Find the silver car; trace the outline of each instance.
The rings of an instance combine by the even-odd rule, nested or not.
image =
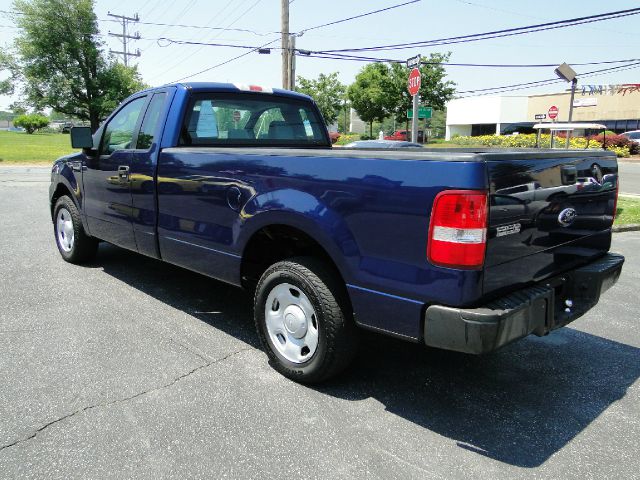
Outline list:
[[[634,131],[630,131],[622,133],[621,135],[633,142],[636,143],[640,144],[640,130],[632,130]]]

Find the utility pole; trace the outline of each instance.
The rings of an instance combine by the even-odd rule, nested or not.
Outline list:
[[[281,25],[282,69],[282,88],[289,89],[290,85],[290,70],[291,66],[290,57],[291,52],[289,46],[290,37],[289,30],[289,0],[281,0]]]
[[[296,52],[295,48],[296,42],[296,34],[289,36],[289,67],[288,71],[289,83],[288,89],[294,92],[295,88],[295,84],[296,80],[295,76],[296,64]]]
[[[110,49],[110,53],[118,54],[123,56],[124,65],[128,67],[128,57],[140,57],[141,55],[140,51],[138,48],[135,53],[130,52],[128,46],[128,40],[138,40],[141,38],[139,32],[136,32],[135,35],[129,35],[128,30],[129,22],[137,22],[140,20],[138,14],[136,13],[135,17],[129,17],[121,15],[112,14],[108,12],[107,16],[117,18],[122,25],[122,34],[117,34],[109,32],[107,35],[120,38],[123,46],[123,51],[115,51]]]

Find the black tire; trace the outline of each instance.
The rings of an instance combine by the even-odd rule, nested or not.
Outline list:
[[[254,301],[254,316],[258,335],[274,369],[283,375],[297,382],[304,383],[318,383],[337,375],[349,365],[356,353],[358,344],[358,331],[354,322],[350,305],[344,284],[336,273],[322,261],[311,257],[296,257],[274,264],[265,271],[257,285]],[[301,363],[295,363],[287,359],[279,352],[267,330],[265,309],[267,300],[273,289],[279,285],[287,283],[293,285],[304,293],[313,306],[318,335],[317,346],[310,358]]]
[[[98,240],[86,234],[83,227],[79,212],[71,198],[67,196],[62,196],[57,201],[54,208],[53,222],[54,224],[54,237],[59,251],[64,260],[71,263],[78,264],[92,260],[95,256],[97,252]],[[62,245],[58,229],[58,218],[59,214],[64,208],[71,220],[73,228],[73,242],[69,249]]]

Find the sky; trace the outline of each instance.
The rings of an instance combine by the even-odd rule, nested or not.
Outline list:
[[[132,24],[131,33],[139,32],[142,39],[132,43],[133,48],[141,50],[141,57],[129,60],[137,65],[144,81],[153,86],[178,81],[226,81],[281,87],[281,57],[279,49],[266,56],[255,52],[220,66],[215,66],[248,51],[229,47],[175,44],[158,38],[206,43],[259,46],[275,40],[272,46],[280,45],[280,0],[95,0],[95,8],[106,49],[121,50],[119,39],[108,36],[108,32],[121,33],[121,26],[108,16],[108,12],[130,16],[139,15],[141,22],[166,23],[225,29]],[[305,32],[297,41],[297,48],[311,50],[354,48],[426,40],[491,31],[639,7],[638,2],[632,0],[596,1],[590,0],[538,1],[496,0],[422,0],[416,3],[350,21]],[[368,54],[403,60],[418,54],[426,56],[433,52],[451,52],[450,62],[493,64],[568,64],[640,58],[640,15],[525,35],[460,44]],[[293,0],[290,4],[290,32],[298,32],[311,27],[391,6],[408,0]],[[553,68],[480,68],[449,66],[446,79],[454,81],[459,92],[554,78]],[[298,56],[296,75],[314,79],[321,73],[338,72],[341,81],[348,85],[365,63],[304,57]],[[640,66],[626,70],[580,79],[580,83],[591,84],[640,83]],[[10,47],[18,31],[6,14],[0,13],[0,48]],[[567,85],[559,84],[509,92],[508,96],[562,91]],[[573,67],[579,73],[621,64]],[[0,96],[0,109],[6,109],[17,97]],[[12,0],[0,0],[0,10],[12,11]],[[196,73],[214,66],[205,73]]]

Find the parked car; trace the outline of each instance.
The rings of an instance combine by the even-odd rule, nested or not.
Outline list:
[[[73,124],[70,122],[65,122],[62,126],[60,131],[63,133],[67,134],[70,133],[71,129],[72,127],[73,129]]]
[[[360,140],[345,145],[344,148],[360,148],[377,149],[384,148],[382,149],[403,148],[423,148],[422,144],[404,141],[384,140]]]
[[[640,130],[633,130],[635,131],[630,131],[622,133],[621,135],[634,142],[640,144]]]
[[[72,146],[82,150],[54,161],[49,196],[55,243],[64,261],[83,263],[95,257],[100,240],[245,288],[252,293],[257,334],[275,370],[298,382],[322,382],[344,369],[356,354],[360,329],[367,329],[425,345],[474,354],[488,353],[528,334],[545,335],[577,319],[595,305],[618,278],[625,258],[608,252],[617,198],[617,161],[614,153],[600,150],[561,151],[396,149],[333,149],[319,109],[310,97],[294,92],[218,83],[190,83],[164,86],[139,92],[126,99],[93,135],[88,127],[71,129]],[[596,163],[603,180],[577,183],[579,178],[591,177]]]
[[[405,130],[397,130],[392,134],[384,137],[385,140],[408,141],[412,140],[411,139],[411,131]],[[419,129],[418,132],[418,143],[424,143],[424,130]]]

